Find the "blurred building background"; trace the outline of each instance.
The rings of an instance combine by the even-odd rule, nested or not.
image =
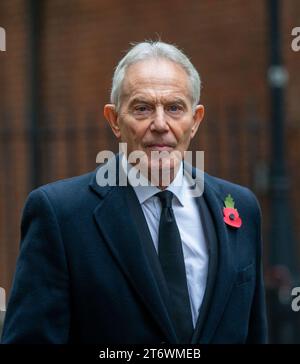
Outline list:
[[[203,82],[202,101],[206,108],[206,117],[192,145],[192,149],[205,150],[205,169],[209,173],[249,187],[255,192],[261,204],[263,216],[264,254],[271,342],[300,342],[299,313],[291,311],[291,286],[300,285],[297,270],[300,264],[300,104],[299,100],[300,80],[300,52],[294,52],[291,47],[293,27],[300,26],[300,2],[296,0],[281,1],[279,9],[280,39],[282,60],[289,75],[288,82],[282,91],[282,109],[284,133],[273,123],[272,96],[267,76],[271,60],[272,1],[210,0],[151,0],[0,0],[0,26],[6,28],[7,52],[0,52],[0,284],[9,294],[19,247],[20,221],[23,206],[28,193],[39,185],[86,172],[96,168],[96,154],[103,149],[118,150],[117,144],[102,114],[104,104],[108,102],[113,68],[132,42],[160,38],[164,41],[176,44],[187,53],[200,73]],[[271,170],[274,144],[271,137],[276,129],[282,135],[285,166],[284,186],[285,196],[282,203],[283,225],[287,234],[284,242],[276,243],[276,226],[281,223],[281,208],[280,201],[275,204]],[[272,214],[277,211],[277,221]]]

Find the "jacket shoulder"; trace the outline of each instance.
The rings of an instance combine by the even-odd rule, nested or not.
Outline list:
[[[252,190],[247,187],[218,177],[210,175],[206,173],[205,174],[205,178],[208,183],[211,187],[215,189],[215,193],[216,192],[223,195],[224,193],[228,194],[234,191],[235,193],[240,194],[244,196],[250,196],[256,198],[255,195]]]
[[[28,196],[27,201],[31,201],[38,200],[42,198],[52,205],[55,211],[68,212],[79,210],[91,205],[91,201],[95,201],[95,195],[91,191],[89,187],[90,182],[95,174],[95,171],[93,171],[82,175],[60,180],[43,185],[33,190]]]

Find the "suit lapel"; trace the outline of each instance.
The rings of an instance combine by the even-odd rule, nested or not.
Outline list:
[[[140,239],[142,242],[145,253],[150,266],[159,288],[160,293],[164,302],[168,308],[170,304],[169,299],[169,294],[167,285],[159,260],[158,255],[155,249],[154,245],[148,225],[141,207],[133,188],[128,188],[128,192],[127,196],[129,201],[130,210],[135,218],[136,224]]]
[[[202,331],[211,305],[211,300],[213,295],[216,278],[217,274],[218,262],[218,240],[216,232],[215,226],[206,201],[203,196],[196,199],[201,219],[203,225],[204,233],[208,248],[209,260],[208,269],[208,273],[204,297],[199,311],[199,315],[197,321],[194,333],[192,339],[192,343],[194,344],[198,343]]]
[[[130,186],[126,186],[104,187],[100,188],[94,179],[91,185],[92,189],[98,193],[102,198],[101,202],[94,211],[94,216],[102,236],[110,251],[116,260],[124,274],[141,299],[143,303],[155,321],[167,337],[170,343],[177,343],[177,338],[168,314],[166,306],[163,301],[161,288],[150,266],[148,257],[140,237],[134,216],[132,216],[132,209],[129,209],[128,198],[131,199],[131,203],[139,203],[133,199],[131,193],[134,192]],[[135,206],[135,209],[142,208],[139,206]]]
[[[210,285],[206,288],[211,290],[211,294],[205,298],[209,301],[209,307],[206,312],[205,323],[203,324],[202,331],[197,339],[202,343],[209,343],[211,340],[220,321],[233,286],[236,276],[236,270],[234,262],[234,256],[236,249],[236,235],[234,230],[230,230],[223,221],[223,200],[216,191],[212,182],[210,180],[208,175],[205,179],[204,197],[211,214],[216,231],[218,240],[218,259],[218,267],[216,271],[216,277],[213,283],[213,290]],[[214,260],[212,264],[216,264]]]

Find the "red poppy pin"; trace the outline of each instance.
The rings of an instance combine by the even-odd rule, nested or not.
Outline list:
[[[237,210],[237,209],[234,208],[234,201],[231,195],[229,194],[228,194],[225,199],[224,202],[225,206],[223,209],[224,218],[223,219],[226,224],[233,227],[238,228],[242,225],[242,221]]]

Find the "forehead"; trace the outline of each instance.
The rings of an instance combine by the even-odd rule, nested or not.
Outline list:
[[[171,61],[160,59],[152,59],[150,60],[140,61],[132,65],[127,68],[122,87],[122,96],[129,98],[135,97],[137,95],[152,96],[154,97],[161,96],[165,97],[170,96],[178,96],[190,98],[190,84],[188,76],[185,70],[179,65]]]

